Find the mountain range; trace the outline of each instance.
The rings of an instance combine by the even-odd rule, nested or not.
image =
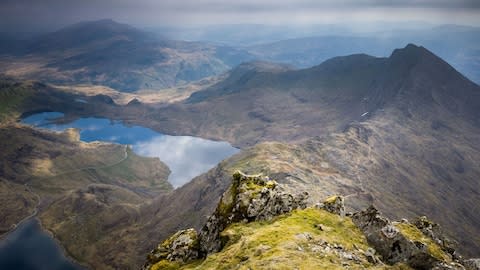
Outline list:
[[[261,60],[280,62],[291,64],[297,67],[310,67],[335,56],[362,53],[377,56],[386,56],[400,44],[413,43],[424,46],[449,63],[475,83],[480,83],[479,62],[480,29],[476,27],[449,25],[443,25],[420,30],[401,30],[383,31],[359,34],[350,34],[343,31],[332,32],[327,35],[298,37],[247,46],[246,50]]]
[[[75,24],[50,33],[46,33],[31,37],[15,37],[10,34],[1,34],[0,54],[3,60],[0,69],[5,74],[24,79],[35,79],[59,85],[102,85],[121,91],[131,92],[141,90],[161,90],[223,73],[243,62],[254,60],[285,63],[297,68],[305,68],[310,67],[336,56],[364,53],[380,57],[386,56],[400,44],[412,42],[426,47],[447,61],[474,82],[480,83],[478,46],[480,29],[473,27],[446,25],[420,30],[399,30],[394,32],[384,31],[359,34],[355,34],[340,27],[330,26],[330,30],[324,33],[320,30],[311,30],[297,33],[292,29],[275,28],[262,30],[261,36],[251,36],[252,29],[264,29],[259,25],[229,26],[219,27],[214,34],[203,37],[200,30],[190,31],[183,29],[170,30],[180,32],[172,35],[166,30],[154,32],[146,32],[125,24],[106,19]],[[191,40],[198,35],[198,41],[183,41],[166,38],[171,36],[186,38],[188,32]],[[218,36],[233,40],[223,45],[214,41],[222,39]],[[254,44],[243,44],[239,40],[247,40],[256,37]],[[259,41],[270,35],[267,40]]]

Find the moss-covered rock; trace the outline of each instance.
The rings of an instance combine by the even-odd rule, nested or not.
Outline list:
[[[223,195],[216,209],[198,234],[192,229],[180,231],[162,243],[149,257],[148,269],[413,269],[464,269],[462,265],[446,251],[439,238],[432,233],[439,226],[423,217],[412,224],[407,221],[400,222],[392,222],[382,215],[372,206],[365,210],[348,216],[344,215],[344,198],[338,195],[332,196],[313,208],[306,208],[305,200],[308,194],[293,195],[282,191],[282,186],[267,177],[259,175],[246,175],[237,171],[233,176],[232,184]]]
[[[454,269],[464,269],[459,264],[452,261],[452,257],[439,246],[433,239],[426,235],[414,225],[407,222],[391,222],[380,214],[377,209],[372,206],[365,210],[354,214],[352,218],[354,222],[364,233],[368,241],[382,257],[383,261],[389,264],[404,263],[416,269]]]
[[[287,193],[281,191],[281,187],[274,181],[260,175],[247,175],[238,171],[233,174],[232,185],[223,195],[214,213],[209,218],[199,234],[201,250],[205,256],[210,253],[219,251],[223,246],[225,242],[219,234],[229,225],[234,222],[247,222],[263,220],[269,220],[278,215],[289,212],[298,208],[305,208],[308,194],[302,194],[294,195]]]
[[[332,213],[342,216],[340,217],[345,217],[345,212],[344,197],[339,195],[334,195],[327,198],[321,203],[317,205],[317,207],[325,210],[331,213]]]
[[[281,188],[275,181],[261,175],[247,175],[238,171],[233,174],[231,185],[223,195],[220,200],[215,211],[208,219],[206,223],[198,234],[194,229],[183,230],[178,232],[171,237],[167,239],[148,255],[146,267],[147,269],[159,264],[167,264],[163,261],[177,262],[181,264],[187,262],[204,257],[211,253],[220,251],[228,240],[225,236],[220,234],[231,224],[237,222],[265,221],[298,208],[305,208],[308,194],[303,193],[297,195],[293,195],[282,191]]]
[[[440,225],[430,220],[425,216],[420,216],[413,221],[413,225],[419,229],[422,233],[432,239],[435,243],[439,245],[442,250],[448,253],[454,257],[460,259],[460,257],[456,251],[456,247],[457,243],[451,239],[447,237],[440,227]]]
[[[199,244],[197,232],[193,229],[188,229],[179,231],[164,241],[147,256],[147,262],[144,268],[147,269],[165,269],[174,268],[176,265],[197,259],[199,255]]]

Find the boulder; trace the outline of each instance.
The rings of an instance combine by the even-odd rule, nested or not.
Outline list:
[[[346,216],[345,215],[345,211],[344,198],[345,197],[337,195],[333,195],[335,196],[331,196],[326,199],[321,203],[316,205],[317,207],[318,208],[323,209],[331,213],[339,215],[342,217]]]
[[[170,262],[175,262],[180,264],[197,259],[206,257],[208,254],[220,251],[223,247],[227,239],[222,239],[220,233],[230,224],[236,222],[247,222],[265,220],[269,220],[276,216],[286,213],[298,208],[304,209],[307,205],[308,193],[302,193],[294,195],[282,191],[282,188],[274,181],[260,175],[246,175],[238,171],[233,176],[232,184],[222,196],[213,214],[208,218],[206,223],[198,233],[193,229],[181,230],[166,240],[149,254],[144,269],[150,269],[153,265],[161,263],[166,264]]]
[[[200,238],[200,247],[203,255],[205,256],[210,253],[220,251],[226,239],[220,239],[220,233],[230,224],[234,222],[247,222],[263,220],[269,220],[276,216],[286,213],[298,208],[304,209],[306,206],[306,201],[308,197],[308,193],[302,193],[294,195],[281,191],[281,187],[274,181],[260,175],[246,175],[238,171],[233,176],[232,184],[228,190],[224,193],[214,213],[209,218],[199,234]]]
[[[155,249],[147,256],[147,263],[144,267],[144,269],[148,269],[154,264],[160,261],[165,260],[182,263],[197,259],[199,256],[199,244],[197,232],[193,229],[188,229],[179,231],[164,241]]]
[[[457,256],[455,248],[457,243],[450,239],[445,236],[439,225],[430,220],[426,216],[422,216],[417,218],[413,221],[413,225],[415,225],[418,229],[422,231],[423,234],[429,237],[440,246],[443,250],[447,252],[453,256]]]
[[[382,257],[382,261],[392,265],[398,263],[405,263],[416,269],[433,269],[435,266],[438,269],[462,269],[452,262],[451,256],[442,250],[439,245],[432,240],[429,236],[425,235],[414,225],[407,222],[397,223],[393,223],[385,217],[383,217],[375,207],[372,206],[365,210],[357,213],[352,216],[353,221],[365,235],[369,243]]]

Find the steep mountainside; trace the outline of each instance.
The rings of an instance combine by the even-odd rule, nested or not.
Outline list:
[[[161,89],[225,72],[230,67],[251,58],[248,54],[232,48],[198,43],[157,39],[151,34],[139,30],[127,25],[118,23],[111,20],[96,21],[79,23],[25,42],[20,48],[2,57],[0,71],[8,75],[20,78],[35,79],[57,84],[91,84],[108,86],[121,91],[130,92],[141,89]]]
[[[301,70],[289,70],[279,67],[272,71],[268,71],[257,63],[249,64],[249,69],[242,65],[230,72],[230,76],[223,81],[203,91],[196,92],[183,104],[179,104],[160,109],[141,122],[169,133],[182,134],[194,134],[209,138],[226,139],[231,142],[244,146],[267,140],[286,140],[291,141],[343,131],[352,121],[362,121],[367,119],[375,112],[392,104],[399,106],[408,106],[409,102],[424,102],[423,106],[440,106],[438,110],[448,110],[467,121],[478,125],[479,87],[468,80],[443,61],[424,48],[410,45],[403,49],[397,50],[388,58],[376,58],[365,55],[355,55],[330,59],[318,66]],[[400,100],[401,95],[407,97]],[[453,104],[448,106],[447,101]]]

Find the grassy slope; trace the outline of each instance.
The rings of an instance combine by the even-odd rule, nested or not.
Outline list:
[[[366,238],[348,217],[343,218],[325,211],[311,208],[303,210],[296,210],[289,214],[278,217],[271,221],[233,224],[223,231],[222,235],[228,238],[228,242],[221,252],[210,254],[204,261],[198,261],[184,265],[179,265],[163,261],[152,267],[152,269],[168,269],[167,267],[174,269],[343,269],[347,268],[352,269],[410,269],[404,265],[388,266],[375,266],[367,261],[362,252],[369,248]],[[347,253],[357,257],[359,261],[342,258],[342,253]],[[334,249],[335,245],[342,249]],[[322,229],[318,229],[319,223]]]
[[[0,124],[6,122],[19,116],[21,112],[21,106],[25,100],[32,94],[31,85],[18,83],[8,79],[0,78]]]

